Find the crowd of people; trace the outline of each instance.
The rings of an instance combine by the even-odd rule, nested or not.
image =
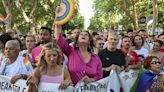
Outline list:
[[[54,33],[49,27],[41,27],[39,32],[35,36],[30,34],[30,33],[25,36],[18,36],[17,34],[13,34],[13,32],[5,33],[0,35],[0,75],[3,75],[11,77],[11,83],[15,83],[17,80],[22,79],[27,80],[28,92],[37,92],[39,82],[56,83],[60,83],[60,89],[64,89],[71,85],[75,85],[82,81],[87,84],[101,79],[109,76],[111,70],[114,70],[118,73],[125,71],[127,72],[131,69],[139,70],[142,66],[145,70],[139,77],[139,84],[137,87],[136,92],[147,92],[148,90],[151,92],[162,92],[164,77],[163,79],[164,65],[164,33],[157,35],[147,35],[146,30],[139,30],[136,34],[132,29],[127,31],[127,33],[123,35],[119,35],[116,31],[110,29],[107,35],[101,31],[93,31],[91,32],[78,29],[73,30],[72,33],[66,36],[67,37],[63,36],[61,26],[55,24],[55,28]],[[147,80],[145,80],[144,76],[149,76],[148,78],[151,83],[147,85]]]
[[[140,75],[139,79],[142,85],[138,85],[136,92],[142,92],[138,90],[145,88],[145,92],[148,90],[151,92],[162,92],[163,82],[163,78],[164,52],[164,33],[154,36],[148,36],[145,30],[141,30],[136,34],[134,34],[133,30],[127,30],[127,34],[121,35],[114,31],[109,31],[107,37],[104,32],[99,31],[95,31],[91,33],[88,31],[82,31],[79,29],[72,30],[72,34],[68,35],[67,37],[63,36],[61,26],[55,26],[54,32],[50,29],[46,27],[41,27],[38,36],[31,35],[29,34],[23,37],[19,37],[15,34],[7,33],[0,35],[0,50],[1,48],[0,57],[0,74],[11,77],[11,83],[15,83],[17,80],[22,79],[27,80],[27,84],[29,92],[33,92],[37,91],[38,84],[41,82],[54,83],[60,83],[60,89],[64,89],[71,85],[75,85],[79,82],[90,83],[101,79],[109,76],[111,70],[116,70],[118,74],[123,71],[127,72],[131,69],[139,69],[143,66],[145,68],[145,72]],[[144,84],[144,74],[150,74],[152,83],[150,85]],[[38,38],[36,41],[36,36]],[[158,77],[155,79],[153,78]]]

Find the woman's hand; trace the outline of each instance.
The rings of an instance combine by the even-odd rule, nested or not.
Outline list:
[[[117,73],[121,73],[124,69],[124,67],[119,67],[121,66],[116,65],[116,69]]]
[[[37,88],[37,84],[38,84],[36,80],[33,76],[29,76],[31,77],[28,77],[26,84],[27,85],[26,92],[37,92],[38,86]]]
[[[69,86],[71,82],[69,81],[64,80],[60,85],[59,88],[61,90],[65,89]]]
[[[35,84],[36,85],[37,84],[36,80],[33,76],[29,76],[31,77],[28,77],[26,84],[27,85],[31,84]]]
[[[131,69],[131,65],[128,65],[125,69],[126,73],[127,72]]]
[[[29,85],[27,86],[26,87],[26,91],[24,92],[38,92],[38,91],[34,85]]]
[[[86,84],[96,81],[92,78],[88,78],[90,77],[86,76],[84,77],[83,77],[82,81]]]
[[[18,80],[22,78],[22,75],[20,73],[19,75],[13,76],[10,81],[13,85],[17,80]]]

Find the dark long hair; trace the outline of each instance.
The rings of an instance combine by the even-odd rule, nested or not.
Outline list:
[[[141,37],[142,42],[141,46],[145,45],[144,44],[144,39],[140,36],[139,35],[135,35],[132,40],[133,47],[134,46],[136,46],[135,39],[137,36]]]
[[[87,51],[90,53],[94,52],[93,51],[93,45],[94,47],[93,39],[91,35],[88,31],[82,31],[88,33],[89,37],[90,44],[88,46]],[[78,35],[75,39],[74,47],[75,49],[79,49],[78,43],[78,39],[80,34],[78,34]]]

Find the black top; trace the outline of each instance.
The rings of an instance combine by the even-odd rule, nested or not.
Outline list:
[[[116,50],[112,52],[110,51],[106,48],[107,49],[105,49],[98,53],[99,56],[102,62],[102,67],[105,67],[103,68],[111,66],[113,64],[120,66],[124,66],[125,64],[125,57],[123,53],[123,52],[118,49],[116,49]],[[109,76],[109,73],[111,72],[104,72],[103,70],[103,77],[105,77]]]

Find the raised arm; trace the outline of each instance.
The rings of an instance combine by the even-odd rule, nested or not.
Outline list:
[[[55,29],[54,36],[56,40],[56,42],[59,38],[62,32],[61,31],[61,26],[59,25],[55,25]]]
[[[68,57],[69,55],[73,50],[74,49],[70,46],[69,45],[67,41],[62,37],[61,32],[62,34],[61,25],[53,25],[55,26],[55,30],[54,34],[56,41],[56,42],[59,46],[63,53],[65,53]],[[56,9],[56,16],[58,16],[58,14],[61,14],[59,13],[63,11],[61,9],[59,5]]]

